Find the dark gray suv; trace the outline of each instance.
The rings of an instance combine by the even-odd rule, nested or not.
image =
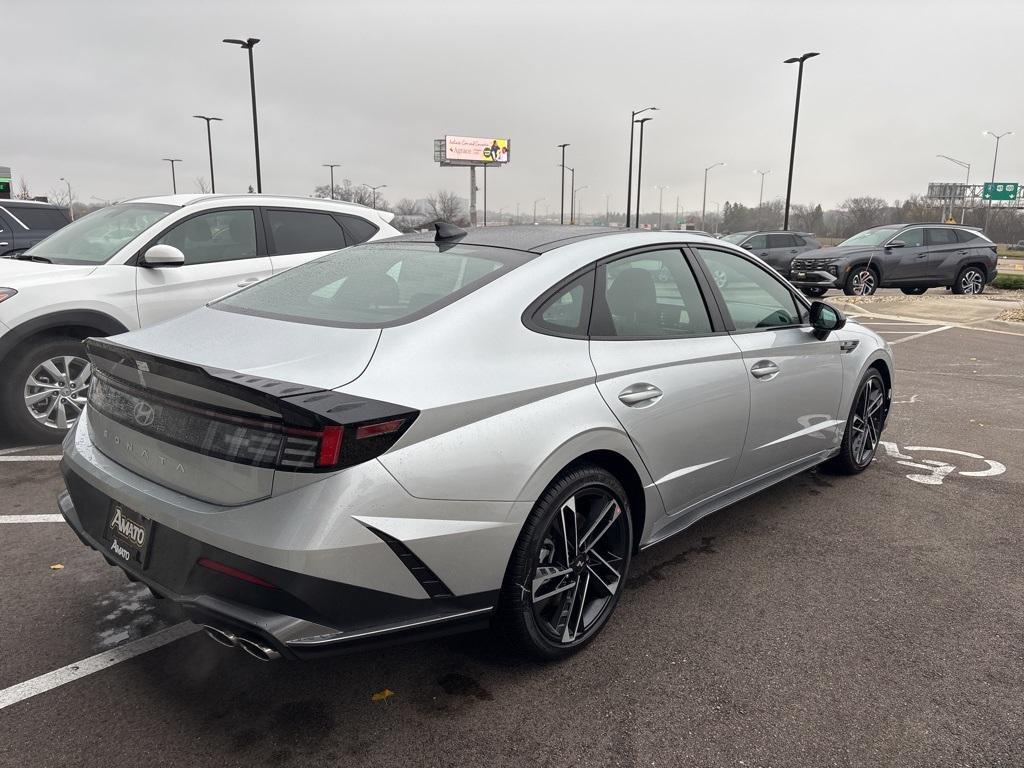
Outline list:
[[[910,295],[923,294],[929,287],[949,287],[957,294],[980,294],[996,276],[997,264],[996,245],[978,229],[940,224],[899,224],[874,227],[854,235],[837,246],[803,253],[792,261],[789,280],[809,296],[820,296],[832,288],[841,288],[846,295],[871,295],[880,287],[895,287]]]
[[[791,263],[794,257],[806,251],[820,249],[820,244],[810,233],[786,231],[746,231],[723,236],[722,240],[742,247],[758,256],[784,276],[788,277]]]
[[[65,210],[50,203],[18,199],[14,200],[0,199],[0,257],[14,257],[36,244],[70,222],[69,216]]]

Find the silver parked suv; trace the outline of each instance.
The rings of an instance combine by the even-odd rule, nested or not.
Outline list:
[[[871,295],[880,287],[900,288],[907,295],[921,295],[930,287],[948,286],[957,294],[979,294],[996,277],[997,265],[996,246],[979,229],[941,224],[900,224],[875,227],[859,233],[836,246],[802,254],[792,262],[790,281],[810,296],[822,296],[831,288],[841,288],[846,295]]]

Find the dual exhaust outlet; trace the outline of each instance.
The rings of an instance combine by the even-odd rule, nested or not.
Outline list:
[[[261,642],[245,637],[208,625],[203,625],[203,631],[214,641],[226,647],[233,648],[239,648],[259,660],[266,662],[273,661],[281,658],[281,653]]]

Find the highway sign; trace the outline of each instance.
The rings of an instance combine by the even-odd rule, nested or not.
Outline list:
[[[983,199],[995,201],[1013,201],[1017,198],[1019,186],[1017,183],[985,183],[983,189]]]

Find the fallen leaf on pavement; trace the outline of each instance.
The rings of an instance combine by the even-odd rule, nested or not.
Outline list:
[[[371,702],[380,702],[382,701],[387,702],[387,700],[395,695],[394,692],[387,688],[386,688],[371,695]]]
[[[56,563],[49,566],[51,570],[60,570],[64,569],[64,565],[60,563]]]

